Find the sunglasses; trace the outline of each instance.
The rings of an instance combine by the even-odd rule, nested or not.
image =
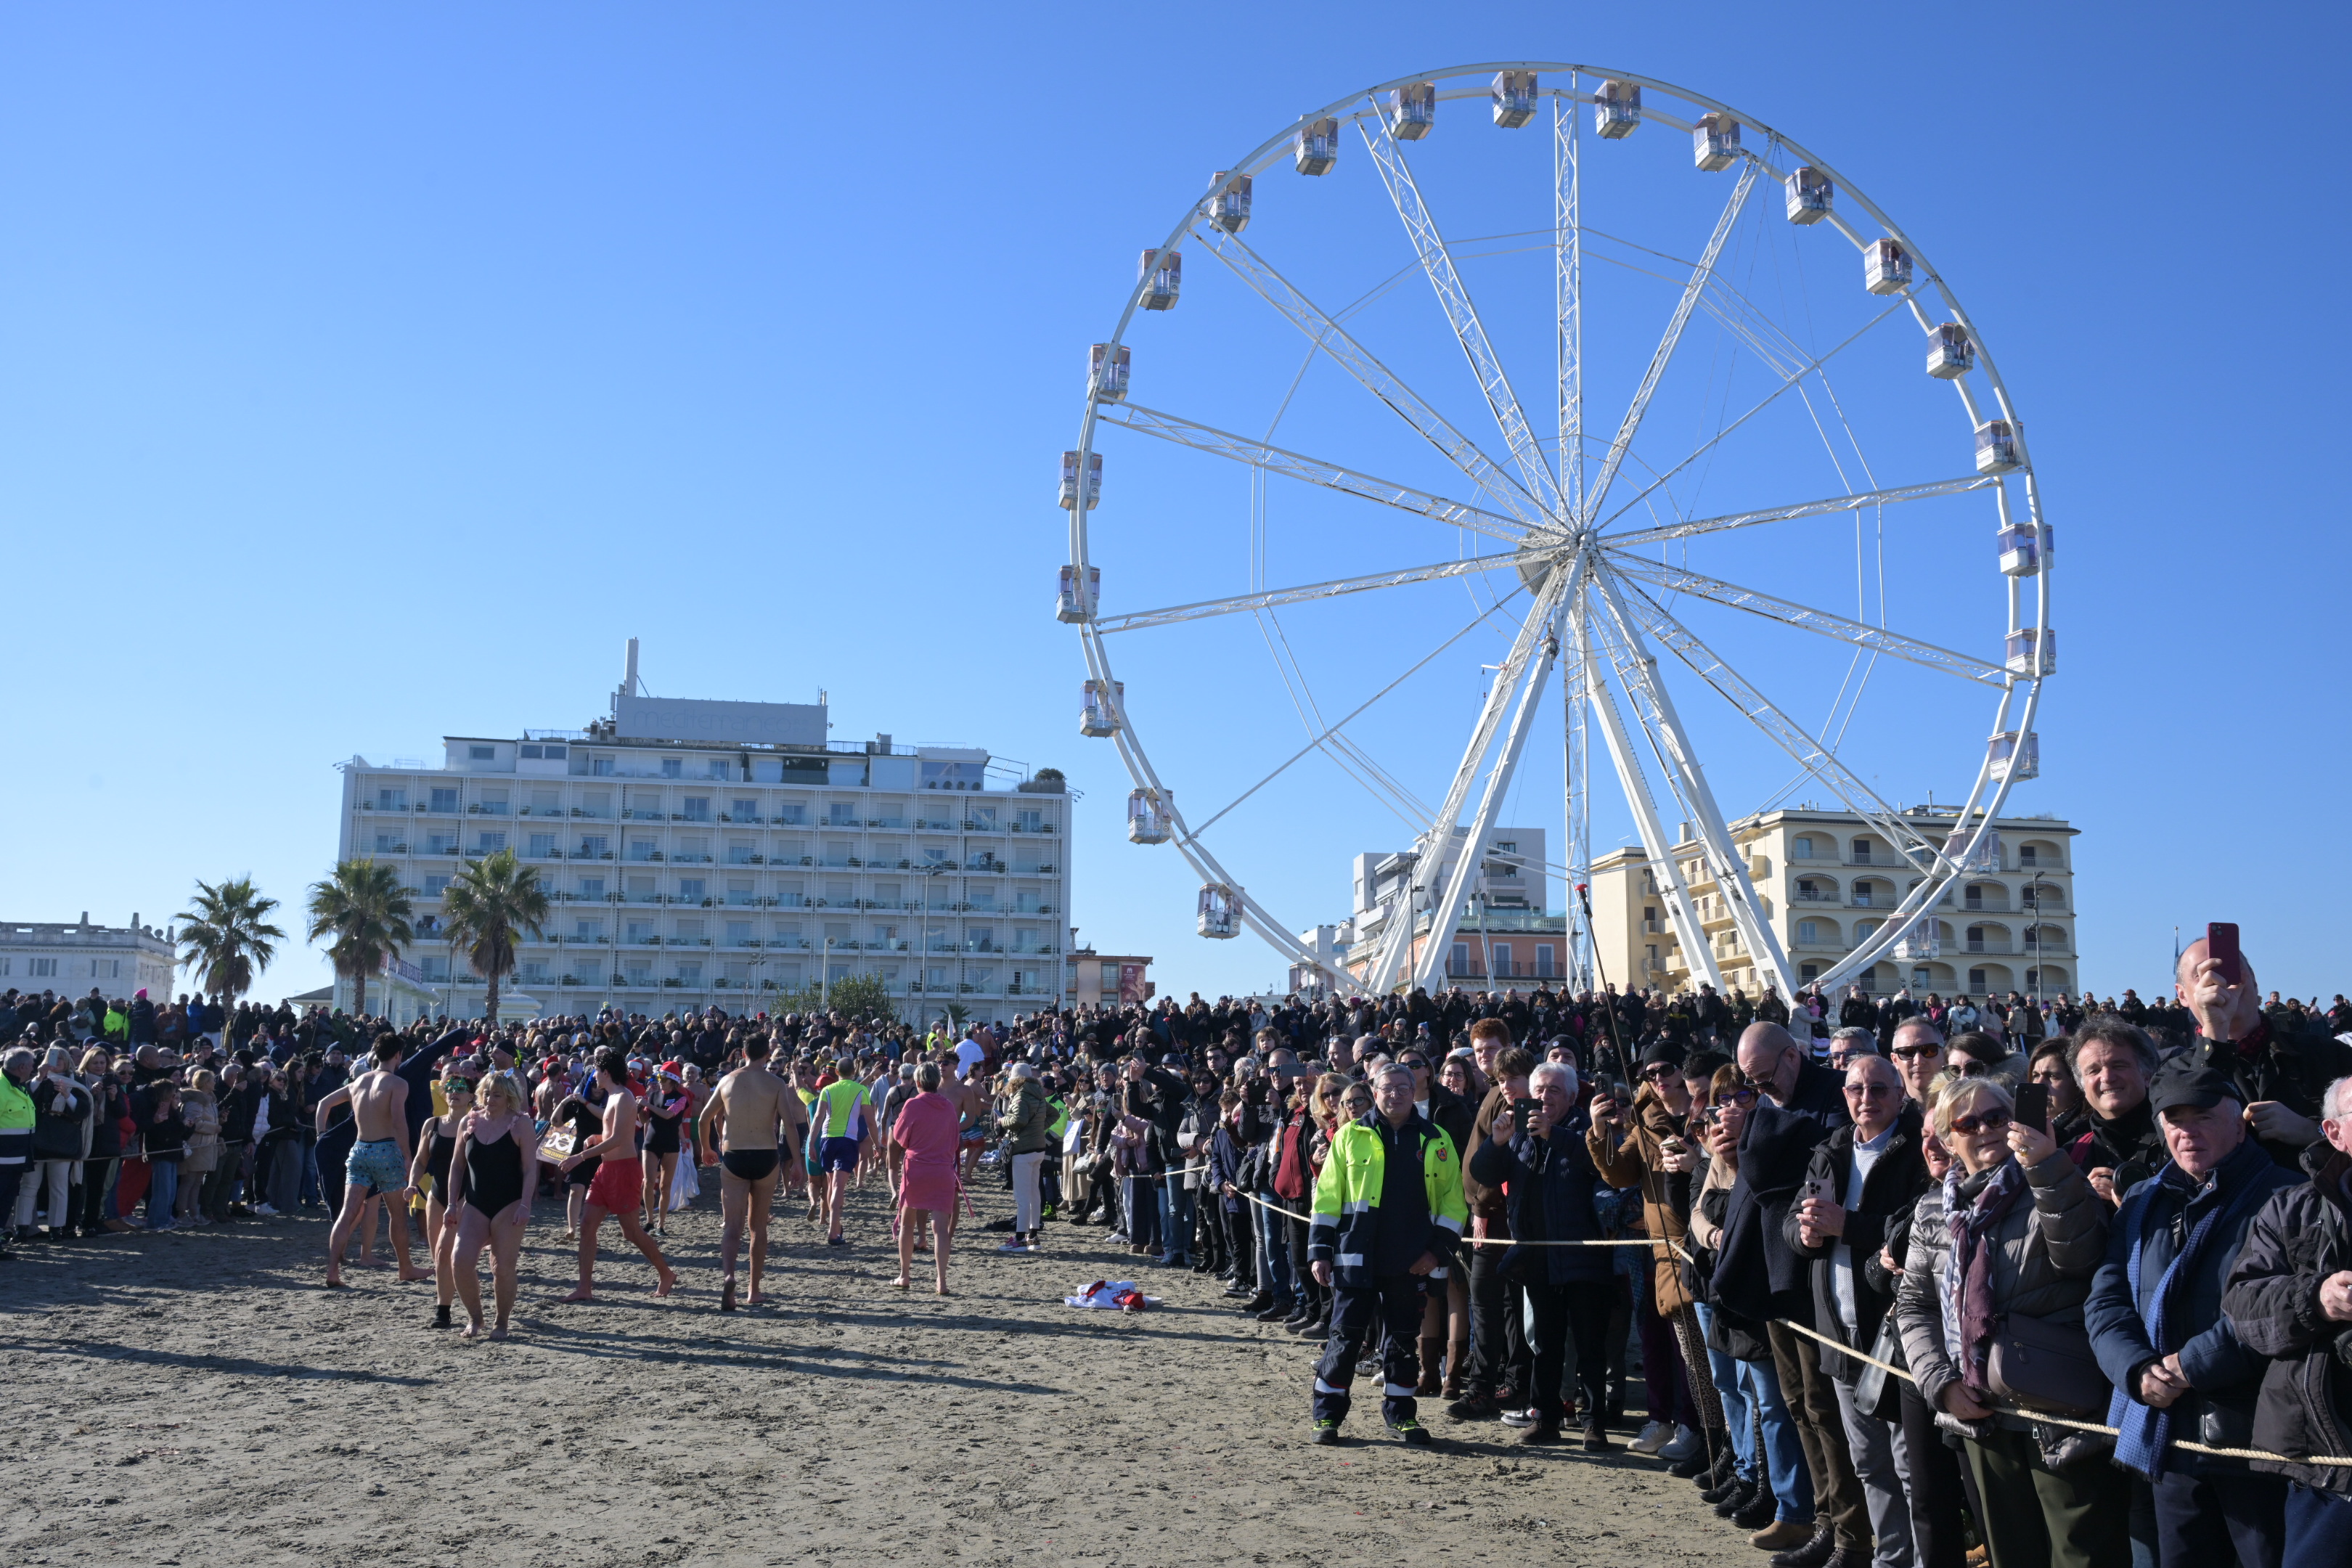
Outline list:
[[[1734,1104],[1743,1106],[1752,1105],[1757,1098],[1757,1090],[1748,1088],[1734,1088],[1717,1098],[1717,1104]]]
[[[2011,1125],[2014,1119],[2011,1111],[1995,1106],[1979,1114],[1954,1116],[1951,1124],[1954,1131],[1968,1135],[1975,1135],[1980,1132],[1998,1131]]]
[[[1654,1064],[1642,1069],[1637,1076],[1644,1081],[1663,1082],[1678,1075],[1678,1069],[1668,1064]]]
[[[462,1094],[471,1096],[474,1092],[474,1086],[471,1081],[463,1079],[452,1079],[444,1084],[444,1094]]]
[[[1926,1057],[1941,1056],[1942,1047],[1899,1047],[1892,1049],[1890,1054],[1895,1058],[1907,1060]]]

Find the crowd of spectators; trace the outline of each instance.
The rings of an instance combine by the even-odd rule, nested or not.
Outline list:
[[[0,995],[0,1217],[15,1243],[336,1210],[350,1125],[316,1112],[390,1035],[415,1133],[486,1074],[514,1074],[539,1128],[593,1134],[597,1056],[620,1047],[652,1127],[715,1159],[693,1128],[712,1086],[754,1042],[809,1103],[845,1078],[866,1085],[877,1137],[859,1177],[896,1172],[887,1131],[929,1063],[963,1083],[964,1120],[1015,1201],[1005,1252],[1046,1250],[1048,1224],[1098,1227],[1139,1262],[1217,1279],[1237,1311],[1322,1347],[1312,1398],[1317,1441],[1337,1440],[1355,1373],[1378,1373],[1387,1423],[1406,1441],[1428,1442],[1414,1402],[1442,1400],[1450,1427],[1638,1455],[1695,1482],[1699,1500],[1783,1568],[1938,1567],[2352,1562],[2352,1004],[2305,1005],[2227,980],[2199,945],[2184,955],[2172,998],[2121,999],[1554,992],[1083,1006],[962,1028],[831,1016],[569,1016],[508,1025],[383,1021],[213,1002]],[[584,1174],[541,1184],[576,1226]],[[782,1180],[817,1197],[804,1148],[784,1159]],[[674,1175],[646,1182],[645,1219],[659,1225]]]

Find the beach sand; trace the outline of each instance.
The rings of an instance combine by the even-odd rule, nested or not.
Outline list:
[[[1368,1399],[1338,1449],[1306,1444],[1312,1346],[1234,1314],[1209,1277],[1143,1268],[1100,1229],[1050,1225],[1043,1256],[1000,1258],[1001,1235],[966,1225],[948,1300],[890,1289],[882,1198],[854,1198],[847,1248],[828,1248],[794,1204],[779,1203],[770,1307],[719,1312],[715,1175],[703,1200],[669,1222],[681,1294],[655,1300],[651,1270],[607,1224],[598,1305],[554,1305],[574,1276],[557,1205],[543,1202],[526,1248],[515,1338],[492,1345],[430,1328],[433,1288],[355,1268],[350,1291],[322,1291],[323,1219],[240,1220],[225,1228],[33,1245],[0,1271],[0,1364],[10,1411],[0,1435],[13,1504],[0,1518],[0,1561],[13,1564],[308,1564],[337,1568],[475,1563],[537,1565],[862,1563],[1755,1564],[1761,1557],[1654,1460],[1520,1447],[1501,1425],[1454,1426],[1424,1402],[1439,1447],[1413,1452],[1387,1438]],[[1138,1279],[1165,1303],[1141,1315],[1069,1310],[1058,1299],[1104,1277]],[[979,1197],[983,1218],[1010,1210],[992,1184]]]

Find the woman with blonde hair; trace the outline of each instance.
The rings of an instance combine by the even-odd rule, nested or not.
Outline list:
[[[484,1334],[478,1269],[480,1252],[487,1244],[493,1253],[496,1322],[487,1337],[504,1340],[518,1289],[518,1261],[539,1178],[538,1142],[526,1095],[510,1071],[487,1073],[478,1085],[478,1105],[462,1121],[450,1161],[448,1205],[457,1215],[450,1268],[469,1321],[460,1337],[472,1340]]]
[[[199,1069],[190,1076],[188,1090],[184,1097],[184,1114],[189,1126],[187,1150],[182,1163],[182,1178],[174,1204],[173,1219],[182,1224],[210,1224],[215,1222],[202,1203],[222,1158],[223,1147],[216,1076],[211,1069]]]
[[[2011,1082],[2002,1076],[1946,1073],[1930,1088],[1932,1130],[1955,1162],[1917,1203],[1894,1308],[1908,1368],[1939,1426],[1959,1435],[1980,1498],[2031,1500],[2038,1506],[1989,1507],[1980,1522],[1993,1568],[2058,1563],[2073,1568],[2118,1568],[2130,1558],[2130,1541],[2115,1525],[2127,1510],[2126,1475],[2106,1461],[2105,1438],[2032,1421],[2001,1405],[1991,1384],[1993,1343],[2028,1322],[2039,1340],[2080,1337],[2084,1361],[2091,1355],[2083,1321],[2094,1273],[2105,1259],[2110,1208],[2044,1131],[2017,1121]],[[2095,1422],[2101,1413],[2085,1409],[2076,1418]]]

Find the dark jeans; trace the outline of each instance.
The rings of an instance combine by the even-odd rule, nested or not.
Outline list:
[[[1254,1253],[1252,1245],[1255,1228],[1250,1217],[1251,1205],[1244,1203],[1224,1209],[1221,1216],[1227,1231],[1232,1269],[1236,1283],[1252,1287],[1255,1283]]]
[[[1532,1390],[1529,1404],[1543,1422],[1557,1423],[1567,1414],[1562,1391],[1566,1366],[1572,1344],[1581,1411],[1586,1420],[1601,1420],[1606,1401],[1608,1340],[1612,1298],[1611,1281],[1605,1279],[1559,1285],[1531,1284],[1525,1287],[1527,1307],[1531,1320]]]
[[[244,1160],[245,1152],[242,1143],[229,1142],[223,1145],[214,1169],[204,1176],[198,1200],[199,1210],[205,1216],[217,1222],[226,1220],[230,1194]]]
[[[1132,1175],[1126,1179],[1126,1200],[1127,1235],[1133,1245],[1156,1249],[1161,1180],[1156,1176]]]
[[[1194,1208],[1195,1190],[1185,1185],[1186,1177],[1171,1174],[1161,1178],[1160,1197],[1160,1234],[1164,1256],[1189,1261],[1195,1218]]]
[[[1470,1373],[1463,1387],[1465,1396],[1488,1395],[1506,1388],[1524,1396],[1530,1385],[1532,1356],[1525,1337],[1522,1287],[1504,1278],[1497,1268],[1504,1246],[1494,1245],[1474,1249],[1470,1254],[1468,1280],[1473,1342]]]
[[[106,1200],[109,1187],[119,1162],[113,1157],[86,1159],[82,1169],[80,1228],[87,1232],[99,1230],[107,1217]]]
[[[2171,1471],[2152,1485],[2161,1568],[2225,1568],[2233,1562],[2241,1568],[2282,1568],[2288,1483],[2283,1477],[2243,1472],[2195,1475]]]
[[[1414,1393],[1419,1378],[1418,1341],[1427,1283],[1423,1276],[1399,1275],[1377,1279],[1362,1288],[1335,1287],[1330,1330],[1314,1380],[1313,1410],[1316,1420],[1344,1421],[1350,1406],[1350,1386],[1366,1342],[1374,1331],[1381,1332],[1384,1380],[1382,1415],[1391,1426],[1415,1420],[1417,1407]]]
[[[1908,1379],[1900,1382],[1902,1435],[1909,1470],[1907,1492],[1916,1568],[1964,1568],[1966,1553],[1962,1535],[1962,1514],[1967,1502],[1959,1458],[1935,1423],[1933,1411]]]
[[[2284,1508],[2286,1560],[2297,1565],[2352,1562],[2352,1500],[2295,1484],[2291,1487]]]
[[[1645,1379],[1645,1408],[1648,1419],[1697,1428],[1702,1425],[1696,1407],[1673,1322],[1656,1311],[1653,1279],[1645,1278],[1633,1281]]]

